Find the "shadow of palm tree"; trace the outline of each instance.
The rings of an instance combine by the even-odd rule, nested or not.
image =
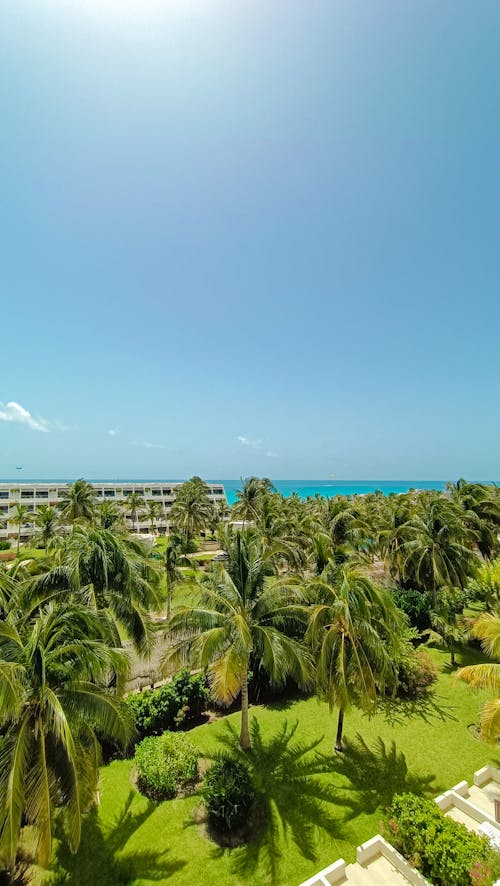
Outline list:
[[[298,722],[290,727],[285,719],[279,731],[269,738],[264,739],[257,720],[253,717],[251,725],[252,749],[245,753],[239,748],[237,731],[229,722],[220,740],[230,755],[242,762],[249,768],[257,795],[255,820],[249,842],[233,854],[233,871],[235,876],[253,880],[258,869],[263,869],[273,884],[279,879],[281,861],[288,842],[292,840],[301,854],[313,863],[316,859],[319,841],[326,835],[332,836],[338,822],[330,815],[328,807],[337,803],[334,787],[319,777],[331,771],[332,761],[317,750],[324,737],[308,743],[302,742],[295,738]],[[216,856],[222,856],[232,850],[220,848],[213,851]]]
[[[408,792],[420,795],[435,793],[438,789],[435,783],[436,775],[418,775],[409,771],[404,753],[398,750],[393,740],[388,748],[380,736],[374,746],[370,748],[358,732],[355,741],[346,742],[346,753],[338,756],[332,761],[332,768],[349,782],[345,788],[337,786],[337,804],[349,807],[348,818],[364,813],[372,814],[379,808],[389,806],[396,794]]]
[[[132,804],[136,794],[131,789],[122,810],[116,817],[110,830],[104,833],[98,818],[97,810],[93,809],[85,819],[79,851],[74,855],[70,852],[64,839],[59,842],[53,867],[56,872],[45,881],[52,886],[94,886],[98,882],[100,886],[125,886],[142,879],[157,881],[166,879],[184,866],[184,861],[166,858],[168,850],[159,851],[152,849],[127,852],[121,858],[120,853],[129,839],[157,808],[157,804],[149,801],[146,807],[140,811],[132,811]]]
[[[389,697],[380,699],[377,703],[377,713],[381,713],[385,720],[392,726],[399,725],[413,718],[418,718],[429,724],[437,720],[457,720],[453,713],[453,706],[443,704],[433,692],[428,692],[424,696],[414,699],[406,699]]]

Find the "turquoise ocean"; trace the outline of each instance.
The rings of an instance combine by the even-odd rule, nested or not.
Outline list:
[[[411,480],[407,481],[373,480],[360,481],[349,480],[277,480],[272,481],[277,491],[285,497],[296,494],[302,499],[317,495],[328,498],[338,495],[350,495],[371,493],[378,490],[386,495],[406,492],[411,489],[421,489],[444,490],[447,481],[433,481]],[[225,487],[228,503],[232,504],[236,499],[236,492],[242,488],[242,480],[219,480]]]

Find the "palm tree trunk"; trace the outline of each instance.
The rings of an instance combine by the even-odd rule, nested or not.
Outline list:
[[[19,555],[20,545],[21,526],[19,524],[18,528],[17,545],[17,556]]]
[[[239,740],[240,747],[245,751],[250,749],[251,745],[249,732],[248,715],[249,708],[248,697],[248,670],[246,666],[242,675],[241,690],[241,728]]]
[[[343,750],[342,743],[343,726],[344,718],[344,711],[341,707],[339,710],[337,729],[337,732],[335,746],[335,751],[340,752]]]

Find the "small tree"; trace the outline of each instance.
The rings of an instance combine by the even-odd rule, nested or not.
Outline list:
[[[25,526],[28,521],[29,512],[27,507],[18,503],[14,505],[13,510],[8,513],[8,522],[16,526],[17,526],[17,555],[19,555],[20,545],[21,529]]]

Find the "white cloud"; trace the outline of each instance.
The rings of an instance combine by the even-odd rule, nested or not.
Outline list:
[[[50,428],[49,422],[45,419],[41,417],[36,418],[31,415],[31,413],[22,406],[14,401],[11,401],[6,404],[0,403],[0,421],[15,422],[27,425],[32,430],[43,432],[48,432]]]
[[[242,445],[250,447],[256,449],[262,449],[263,445],[262,440],[251,440],[244,436],[240,435],[237,438]]]
[[[117,429],[109,429],[107,433],[111,436],[113,437],[117,435],[118,431]]]
[[[129,442],[129,446],[138,446],[143,447],[147,449],[163,449],[165,445],[158,443],[154,443],[147,441],[140,441],[134,440]]]
[[[278,458],[279,456],[280,455],[276,452],[269,450],[266,452],[266,456],[272,458]]]

